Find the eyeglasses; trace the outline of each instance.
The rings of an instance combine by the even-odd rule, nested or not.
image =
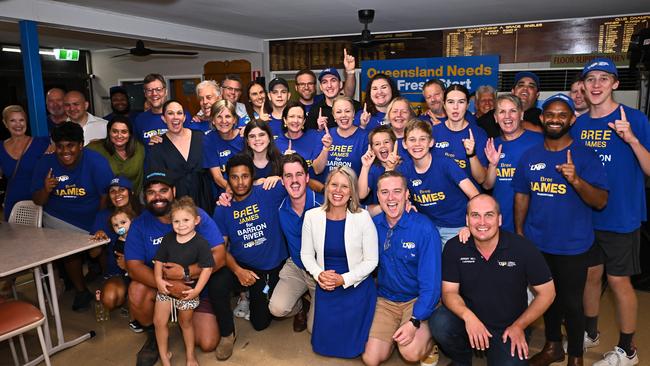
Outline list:
[[[223,86],[222,89],[229,90],[227,91],[241,93],[242,91],[242,89],[240,88],[236,88],[227,86]]]
[[[167,89],[164,87],[160,87],[156,88],[152,88],[144,89],[145,94],[155,94],[153,93],[160,94],[163,90]]]
[[[311,86],[315,86],[316,82],[309,82],[305,83],[297,83],[296,85],[301,88],[303,88]]]
[[[388,250],[390,247],[390,241],[393,234],[393,228],[389,229],[386,235],[385,242],[384,240],[383,247],[384,251]]]

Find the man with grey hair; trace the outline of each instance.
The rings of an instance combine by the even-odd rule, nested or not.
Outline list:
[[[69,121],[75,122],[83,128],[84,136],[84,146],[94,140],[101,139],[106,137],[106,129],[107,121],[101,118],[95,116],[87,112],[89,104],[84,94],[78,91],[73,90],[65,94],[64,101],[64,109]]]
[[[496,90],[491,85],[483,85],[478,88],[475,93],[476,107],[476,112],[475,116],[477,119],[477,124],[486,131],[489,137],[498,137],[501,133],[500,127],[495,118],[496,106],[495,104],[497,96]]]
[[[52,88],[47,91],[46,97],[46,108],[48,113],[47,120],[48,130],[51,134],[52,129],[62,123],[66,121],[68,117],[65,112],[63,99],[64,101],[65,91],[59,88]]]
[[[216,81],[212,80],[205,80],[196,85],[196,94],[199,101],[200,109],[188,125],[188,128],[202,131],[207,134],[211,129],[211,111],[212,105],[222,99],[221,94],[221,89]]]
[[[221,84],[221,91],[224,99],[229,101],[236,105],[236,111],[239,118],[239,126],[241,127],[246,125],[250,119],[247,112],[244,104],[239,102],[241,96],[243,91],[243,84],[240,77],[235,74],[227,74]]]

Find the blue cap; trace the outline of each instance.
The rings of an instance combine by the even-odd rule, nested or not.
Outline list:
[[[319,82],[322,81],[322,78],[327,75],[332,75],[336,77],[340,82],[341,79],[340,75],[338,72],[336,68],[327,68],[322,71],[321,72],[318,77]]]
[[[552,103],[556,101],[560,101],[566,103],[564,104],[568,105],[572,112],[575,113],[575,106],[573,100],[568,96],[564,94],[560,93],[553,95],[545,100],[542,106],[543,111],[544,110]]]
[[[589,72],[594,71],[603,71],[615,75],[618,79],[618,72],[616,66],[612,60],[608,58],[594,58],[585,65],[581,74],[581,77],[585,77]]]
[[[276,77],[269,82],[269,86],[268,89],[270,93],[277,85],[282,85],[287,89],[289,89],[289,87],[288,83],[284,78]]]
[[[121,187],[126,188],[130,190],[132,190],[132,184],[130,180],[123,176],[115,176],[111,181],[108,188],[110,190],[111,187]]]
[[[522,78],[527,77],[533,79],[536,85],[537,89],[539,89],[540,85],[540,81],[538,76],[534,73],[529,71],[522,71],[517,73],[516,72],[515,76],[513,88]]]
[[[166,172],[158,171],[148,173],[145,177],[144,188],[148,188],[151,184],[158,183],[162,183],[174,188],[174,184],[172,180]]]

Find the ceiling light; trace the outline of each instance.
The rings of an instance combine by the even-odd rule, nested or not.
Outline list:
[[[20,48],[12,47],[2,47],[2,51],[6,52],[17,53],[21,53],[21,49]],[[44,55],[54,56],[54,52],[50,50],[39,50],[39,54]]]

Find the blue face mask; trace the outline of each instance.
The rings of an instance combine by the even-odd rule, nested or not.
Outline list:
[[[119,236],[123,236],[124,235],[127,233],[127,229],[124,227],[119,227],[116,232]]]

